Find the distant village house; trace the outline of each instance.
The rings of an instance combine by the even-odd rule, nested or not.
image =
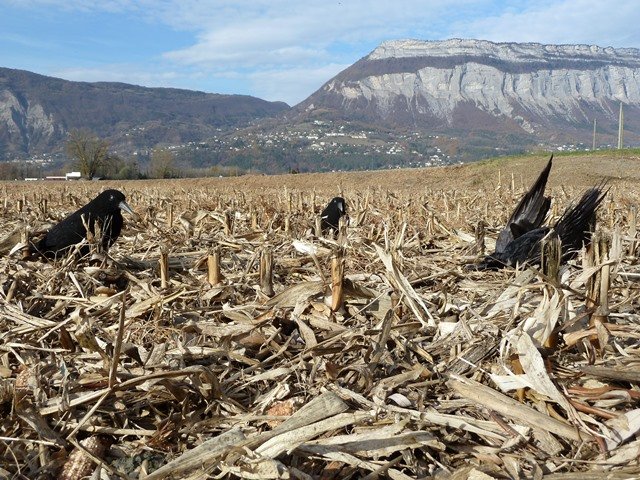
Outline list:
[[[64,176],[47,176],[43,178],[33,177],[25,177],[24,180],[26,181],[49,180],[79,180],[82,178],[81,173],[82,172],[76,171],[66,173]]]

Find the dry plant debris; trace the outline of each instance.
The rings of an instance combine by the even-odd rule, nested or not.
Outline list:
[[[492,248],[491,242],[528,184],[505,175],[491,185],[464,189],[428,188],[391,191],[370,185],[348,186],[341,191],[291,187],[239,188],[232,182],[129,182],[108,186],[122,189],[138,217],[126,216],[123,233],[107,257],[69,257],[48,263],[7,251],[88,201],[103,185],[96,183],[4,184],[0,215],[0,478],[84,478],[99,468],[101,478],[246,478],[250,479],[435,478],[629,478],[640,475],[640,388],[640,352],[637,193],[615,182],[599,212],[595,245],[569,265],[490,272],[467,271],[462,267]],[[339,193],[347,199],[351,221],[335,240],[309,236],[327,200]],[[574,186],[551,187],[553,216],[583,189]]]

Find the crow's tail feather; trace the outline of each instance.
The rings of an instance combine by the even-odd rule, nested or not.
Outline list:
[[[556,223],[554,229],[560,238],[562,245],[563,259],[570,258],[585,245],[589,243],[591,234],[595,227],[595,213],[609,190],[606,186],[606,180],[598,185],[587,190],[576,204],[568,208]]]

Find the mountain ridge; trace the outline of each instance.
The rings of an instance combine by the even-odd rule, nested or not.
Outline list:
[[[0,158],[18,158],[53,150],[62,151],[67,133],[74,128],[88,128],[107,140],[117,152],[148,151],[159,144],[183,148],[181,159],[199,168],[217,165],[267,172],[293,170],[307,171],[348,168],[381,168],[406,165],[421,166],[473,160],[495,155],[556,148],[568,144],[584,149],[591,145],[595,121],[597,128],[597,145],[610,146],[617,142],[619,108],[622,103],[625,117],[624,145],[640,145],[640,49],[582,45],[552,45],[465,39],[434,40],[388,40],[329,80],[306,99],[293,107],[248,96],[217,94],[169,88],[151,88],[115,82],[72,82],[14,70],[13,83],[8,80],[10,69],[0,69]]]
[[[241,126],[260,118],[274,115],[290,107],[282,102],[272,102],[245,95],[227,95],[171,88],[153,88],[114,82],[74,82],[14,69],[0,68],[0,147],[6,154],[31,155],[59,149],[71,129],[86,128],[110,140],[116,148],[152,148],[154,142],[176,143],[200,140],[214,134],[217,128]]]
[[[496,42],[478,39],[451,38],[446,40],[395,39],[384,41],[369,54],[365,57],[370,59],[394,57],[423,56],[428,53],[434,56],[443,56],[447,57],[472,53],[482,50],[494,57],[507,58],[512,58],[540,55],[540,51],[546,57],[561,57],[573,52],[581,56],[605,58],[608,62],[613,54],[618,57],[626,56],[636,60],[640,53],[640,49],[630,47],[620,48],[583,44],[544,44],[536,42]]]
[[[293,108],[301,115],[308,115],[315,109],[333,109],[342,118],[367,118],[371,121],[378,119],[405,126],[435,128],[456,128],[455,118],[477,116],[481,121],[461,129],[517,128],[524,134],[543,135],[556,135],[559,127],[585,141],[590,137],[593,119],[597,119],[603,133],[612,134],[615,130],[619,101],[631,109],[628,121],[629,133],[636,139],[640,131],[640,50],[631,48],[619,49],[580,45],[559,45],[496,43],[483,40],[453,39],[442,41],[395,40],[386,42],[330,80],[308,98]]]

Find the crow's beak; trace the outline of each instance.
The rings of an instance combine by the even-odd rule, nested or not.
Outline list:
[[[130,214],[135,215],[134,211],[130,208],[130,207],[125,201],[121,201],[118,206],[119,206],[120,209]]]
[[[9,255],[10,257],[14,253],[30,246],[27,243],[19,242],[10,250]]]

